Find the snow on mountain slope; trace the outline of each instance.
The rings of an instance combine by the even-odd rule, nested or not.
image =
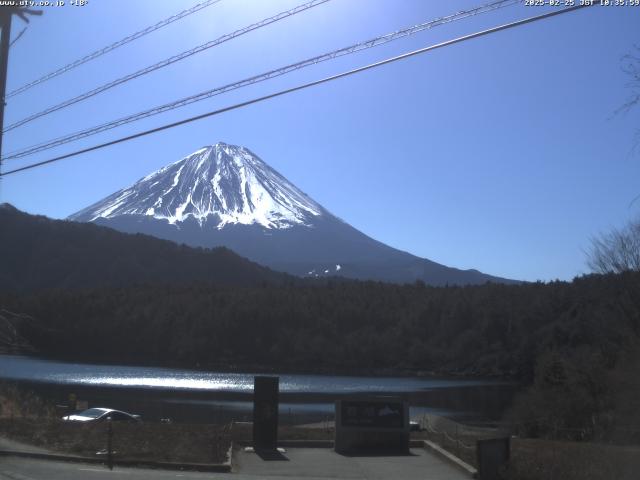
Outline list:
[[[268,229],[285,229],[297,225],[308,225],[313,218],[325,214],[325,210],[258,157],[246,148],[220,143],[206,147],[141,179],[130,187],[119,191],[99,202],[69,217],[69,219],[79,221],[93,221],[127,215],[142,215],[175,224],[191,217],[202,225],[205,221],[221,229],[227,224],[258,225]]]

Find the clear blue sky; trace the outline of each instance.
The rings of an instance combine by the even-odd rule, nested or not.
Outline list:
[[[246,146],[333,213],[369,235],[392,246],[457,268],[476,268],[489,274],[528,280],[569,279],[586,272],[585,253],[591,236],[621,225],[640,212],[640,201],[629,205],[640,192],[640,155],[632,153],[635,131],[640,125],[640,110],[623,116],[613,114],[630,94],[620,58],[640,42],[640,7],[595,7],[442,49],[325,85],[3,179],[0,199],[28,212],[61,219],[204,145],[219,141]],[[337,48],[486,2],[409,0],[335,0],[237,39],[5,134],[5,152],[68,133]],[[225,0],[7,101],[5,120],[7,124],[125,74],[303,2],[286,0]],[[83,7],[46,8],[11,49],[8,91],[60,66],[190,6],[197,1],[91,0]],[[517,6],[432,29],[400,41],[320,65],[121,128],[20,161],[7,161],[6,169],[203,112],[508,21],[544,12],[549,8]],[[14,37],[23,26],[14,20]]]

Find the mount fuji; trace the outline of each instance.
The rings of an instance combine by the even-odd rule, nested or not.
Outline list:
[[[335,216],[299,189],[248,149],[221,143],[203,148],[141,179],[134,184],[68,217],[72,221],[95,223],[128,233],[143,233],[197,247],[225,246],[252,260],[272,268],[301,276],[318,276],[339,275],[344,277],[405,283],[420,280],[432,285],[484,283],[488,281],[509,283],[513,281],[484,274],[476,270],[461,270],[445,266],[390,247],[369,237]]]

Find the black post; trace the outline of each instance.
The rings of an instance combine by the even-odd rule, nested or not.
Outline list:
[[[3,136],[2,132],[4,128],[4,114],[6,87],[7,74],[11,27],[13,8],[0,8],[0,26],[1,30],[0,39],[0,174],[1,170],[2,140]]]
[[[276,451],[277,447],[279,392],[279,377],[256,376],[254,379],[254,397],[253,420],[253,446],[256,451]]]
[[[107,419],[108,426],[107,435],[107,464],[109,469],[113,471],[113,464],[112,441],[113,434],[112,423],[112,418],[109,416]]]

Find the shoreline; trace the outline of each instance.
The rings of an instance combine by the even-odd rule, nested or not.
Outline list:
[[[181,423],[238,420],[245,420],[252,410],[253,391],[177,389],[162,387],[143,387],[53,383],[38,381],[7,381],[58,406],[60,416],[69,412],[69,397],[72,393],[76,399],[87,401],[89,407],[108,407],[139,414],[151,421],[169,418]],[[373,395],[398,396],[407,400],[414,411],[431,412],[450,418],[468,418],[473,421],[498,421],[512,402],[515,391],[511,385],[479,385],[428,389],[420,391],[341,392],[280,392],[279,401],[283,416],[305,423],[322,420],[333,415],[333,406],[336,400],[344,398],[369,397]]]
[[[179,422],[209,422],[213,419],[244,419],[250,412],[253,399],[253,373],[236,373],[210,372],[203,375],[204,370],[174,371],[160,366],[142,367],[127,365],[68,363],[59,360],[30,355],[24,356],[5,356],[5,363],[0,363],[12,378],[3,378],[0,368],[0,381],[34,393],[58,408],[60,416],[70,410],[70,398],[84,400],[89,407],[107,407],[139,414],[154,421],[169,417]],[[464,417],[492,421],[498,420],[509,407],[519,388],[517,384],[494,378],[427,376],[351,376],[312,374],[287,374],[269,369],[269,373],[281,375],[279,398],[282,410],[292,417],[305,417],[305,422],[318,421],[333,413],[333,405],[337,399],[367,396],[398,396],[408,401],[414,412],[431,412],[454,418]]]
[[[336,369],[324,366],[295,368],[289,365],[264,366],[266,365],[232,363],[190,364],[167,361],[150,361],[128,358],[116,360],[98,357],[67,356],[47,355],[37,352],[9,353],[0,351],[0,356],[15,356],[66,363],[84,363],[102,366],[127,367],[138,367],[183,370],[227,374],[270,375],[312,375],[346,377],[362,377],[381,378],[388,377],[438,379],[450,379],[488,381],[503,381],[512,385],[521,385],[520,381],[512,376],[498,373],[489,374],[466,369],[445,369],[429,370],[402,368],[356,368]]]

